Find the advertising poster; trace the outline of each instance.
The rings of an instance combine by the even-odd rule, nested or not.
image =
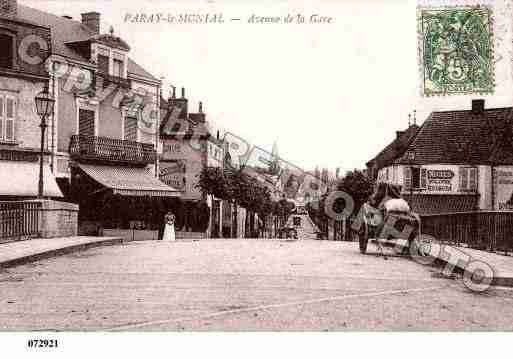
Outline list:
[[[495,205],[494,207],[498,210],[513,210],[513,167],[503,167],[495,169],[494,175],[495,181]]]

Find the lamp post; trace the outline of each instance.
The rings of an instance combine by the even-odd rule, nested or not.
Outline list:
[[[48,90],[48,86],[46,83],[42,91],[35,96],[35,102],[37,113],[41,119],[40,128],[41,126],[41,136],[40,159],[39,179],[38,188],[38,198],[43,198],[44,189],[43,176],[44,147],[44,139],[46,127],[47,127],[46,120],[47,117],[53,114],[55,100]]]

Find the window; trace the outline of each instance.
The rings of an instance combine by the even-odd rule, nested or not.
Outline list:
[[[98,64],[98,71],[104,74],[109,74],[109,57],[101,54],[99,54],[98,57],[97,66]]]
[[[114,59],[113,64],[113,76],[121,77],[125,77],[123,76],[124,74],[123,61],[116,59]]]
[[[124,128],[124,140],[133,141],[137,141],[137,118],[133,116],[127,116],[125,117]]]
[[[114,51],[108,48],[98,47],[97,64],[98,72],[116,77],[125,78],[125,54],[120,52]]]
[[[13,68],[14,62],[14,37],[10,35],[4,34],[0,34],[0,49],[2,49],[0,52],[0,68]]]
[[[13,142],[15,138],[14,133],[14,123],[16,115],[16,102],[14,97],[10,95],[0,93],[0,141]]]
[[[95,112],[90,110],[80,109],[79,110],[79,135],[87,137],[91,137],[95,136]]]
[[[418,167],[404,166],[404,190],[418,190],[425,189],[427,185],[427,170],[424,168]]]
[[[420,168],[416,167],[415,167],[411,169],[412,171],[412,184],[413,188],[419,188],[420,186]]]
[[[477,191],[478,172],[476,167],[459,167],[460,187],[460,191],[469,192],[473,192]]]

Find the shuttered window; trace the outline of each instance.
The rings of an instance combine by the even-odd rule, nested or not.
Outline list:
[[[411,179],[411,184],[414,189],[418,189],[420,186],[420,168],[416,167],[414,167],[410,170],[412,170]]]
[[[478,173],[477,168],[470,168],[469,173],[469,190],[473,191],[477,191],[478,186],[477,183],[478,177]]]
[[[115,59],[113,61],[113,75],[119,77],[123,77],[124,72],[124,68],[123,61],[122,61]]]
[[[420,172],[420,188],[422,189],[426,189],[427,187],[427,169],[423,168]]]
[[[90,110],[80,109],[79,110],[79,135],[88,137],[92,137],[95,136],[95,112]]]
[[[97,65],[98,67],[98,71],[104,74],[109,74],[109,57],[104,55],[98,55],[98,61]]]
[[[0,93],[0,141],[6,141],[11,142],[15,140],[15,130],[16,108],[16,100],[13,96]]]
[[[14,141],[14,130],[15,110],[15,102],[14,98],[7,96],[6,95],[5,104],[5,140],[10,141]]]
[[[463,166],[459,168],[459,190],[465,192],[469,192],[469,191],[473,192],[477,191],[478,187],[478,171],[476,167],[467,167]]]
[[[124,139],[130,141],[137,141],[137,118],[133,116],[127,116],[125,117],[124,128]]]
[[[406,166],[403,168],[404,180],[404,189],[406,190],[410,190],[412,185],[412,177],[411,168]]]
[[[468,172],[467,168],[461,166],[459,171],[460,173],[460,189],[463,191],[468,190]]]

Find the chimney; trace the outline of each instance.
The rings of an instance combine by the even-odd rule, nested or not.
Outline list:
[[[172,90],[172,94],[168,101],[169,101],[169,106],[170,108],[179,107],[181,110],[179,117],[180,118],[185,120],[188,116],[188,101],[185,97],[185,90],[182,86],[181,92],[182,90],[182,97],[180,98],[176,98],[175,87],[173,86]]]
[[[475,114],[481,114],[484,112],[485,108],[485,100],[483,99],[475,99],[473,100],[472,101],[472,113]]]
[[[200,114],[203,113],[203,106],[201,101],[199,102],[198,111]]]
[[[405,131],[396,131],[396,138],[398,138],[403,135]]]
[[[0,0],[0,17],[3,17],[12,19],[17,17],[17,0]]]
[[[82,18],[82,23],[86,26],[96,34],[100,34],[100,13],[96,12],[87,12],[89,13],[85,13],[81,14]]]

